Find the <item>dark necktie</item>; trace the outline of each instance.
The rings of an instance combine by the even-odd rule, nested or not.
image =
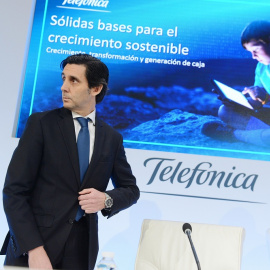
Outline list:
[[[80,181],[82,182],[87,169],[89,165],[89,158],[90,142],[90,138],[88,126],[88,119],[82,117],[78,117],[77,120],[80,123],[81,127],[77,140],[77,145],[79,158],[80,172]],[[77,220],[77,221],[83,216],[84,212],[79,205],[79,209],[76,216],[75,220]]]
[[[80,171],[80,177],[81,183],[84,177],[84,176],[89,164],[89,156],[90,142],[90,138],[88,126],[88,119],[81,117],[79,117],[75,119],[77,119],[81,126],[80,132],[79,132],[77,140],[77,145],[79,157]]]

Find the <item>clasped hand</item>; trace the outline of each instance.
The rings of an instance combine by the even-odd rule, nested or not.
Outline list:
[[[101,210],[105,207],[105,201],[106,197],[104,192],[101,192],[93,188],[87,188],[89,189],[85,189],[79,192],[79,198],[78,196],[79,203],[82,209],[83,210],[88,214],[95,213]]]

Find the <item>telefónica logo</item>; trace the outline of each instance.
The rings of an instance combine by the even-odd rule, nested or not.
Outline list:
[[[65,5],[76,7],[94,7],[103,8],[107,8],[108,4],[109,4],[109,0],[65,0],[62,2],[62,6],[67,6]]]

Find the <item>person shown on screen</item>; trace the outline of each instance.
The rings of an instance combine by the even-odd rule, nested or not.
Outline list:
[[[32,269],[66,269],[87,270],[94,269],[98,251],[98,217],[97,212],[101,211],[103,215],[109,218],[138,201],[140,193],[125,155],[122,136],[111,127],[97,117],[95,108],[96,104],[102,101],[106,93],[109,75],[108,67],[98,59],[86,54],[79,54],[67,57],[61,64],[63,83],[61,89],[62,93],[63,107],[49,111],[32,114],[28,119],[25,129],[9,165],[3,190],[3,202],[9,228],[9,233],[1,252],[6,253],[5,265],[20,266],[28,267]],[[110,178],[115,189],[105,191]]]
[[[227,141],[241,141],[262,146],[270,146],[270,22],[266,21],[252,21],[243,31],[241,37],[242,46],[251,53],[253,59],[256,59],[258,62],[255,73],[255,81],[253,86],[247,87],[244,89],[242,93],[248,95],[249,103],[257,110],[254,112],[225,102],[219,109],[218,115],[223,122],[207,122],[202,128],[202,133],[215,139]]]

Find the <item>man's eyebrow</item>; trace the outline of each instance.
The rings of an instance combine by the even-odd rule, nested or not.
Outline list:
[[[78,79],[79,78],[73,75],[71,75],[68,77],[72,80],[74,80],[81,81]],[[66,77],[65,73],[63,71],[61,74],[62,78],[64,75]]]
[[[71,75],[70,78],[71,80],[75,80],[79,81],[79,79],[75,76]]]

